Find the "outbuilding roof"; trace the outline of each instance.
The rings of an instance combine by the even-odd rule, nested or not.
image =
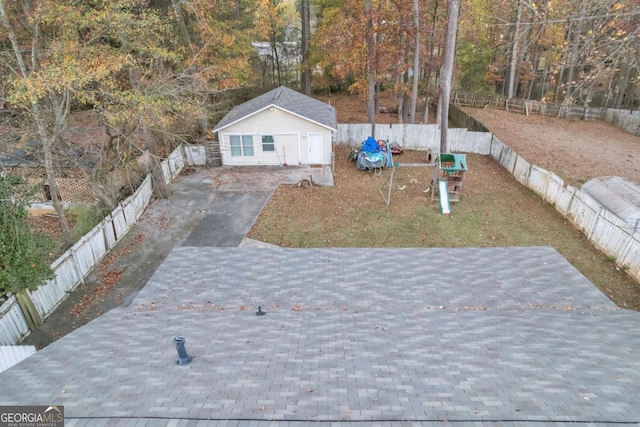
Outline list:
[[[325,103],[291,89],[284,86],[281,86],[235,107],[217,124],[213,131],[217,132],[239,121],[271,107],[276,107],[303,118],[333,130],[337,130],[337,126],[336,111],[334,107]]]

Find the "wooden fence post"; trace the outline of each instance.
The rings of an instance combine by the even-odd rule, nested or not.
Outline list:
[[[16,298],[21,309],[28,324],[31,331],[34,331],[45,323],[44,322],[32,301],[27,291],[26,290],[22,290],[16,293]]]

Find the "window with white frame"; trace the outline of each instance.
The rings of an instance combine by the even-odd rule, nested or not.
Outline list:
[[[253,137],[250,135],[231,135],[230,138],[231,156],[254,156],[253,143]]]
[[[275,147],[274,136],[272,135],[262,135],[262,151],[265,152],[275,152]]]

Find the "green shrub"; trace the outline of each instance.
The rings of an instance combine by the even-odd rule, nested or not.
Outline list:
[[[105,207],[97,204],[91,204],[89,205],[79,205],[69,208],[67,211],[69,218],[74,224],[72,232],[74,240],[78,240],[102,221],[109,212]]]
[[[24,289],[34,290],[47,279],[51,278],[53,274],[49,262],[50,252],[53,247],[53,242],[46,236],[37,233],[33,233],[26,219],[27,215],[25,196],[29,190],[21,179],[10,175],[2,175],[0,179],[0,296],[10,293],[16,293]]]

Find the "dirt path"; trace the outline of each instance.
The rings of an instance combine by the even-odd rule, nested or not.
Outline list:
[[[594,177],[615,175],[625,177],[640,184],[640,137],[629,134],[614,126],[602,121],[571,121],[566,119],[540,116],[530,116],[489,108],[484,109],[464,108],[463,110],[485,125],[493,134],[530,162],[553,172],[565,179],[570,185],[579,185]]]

